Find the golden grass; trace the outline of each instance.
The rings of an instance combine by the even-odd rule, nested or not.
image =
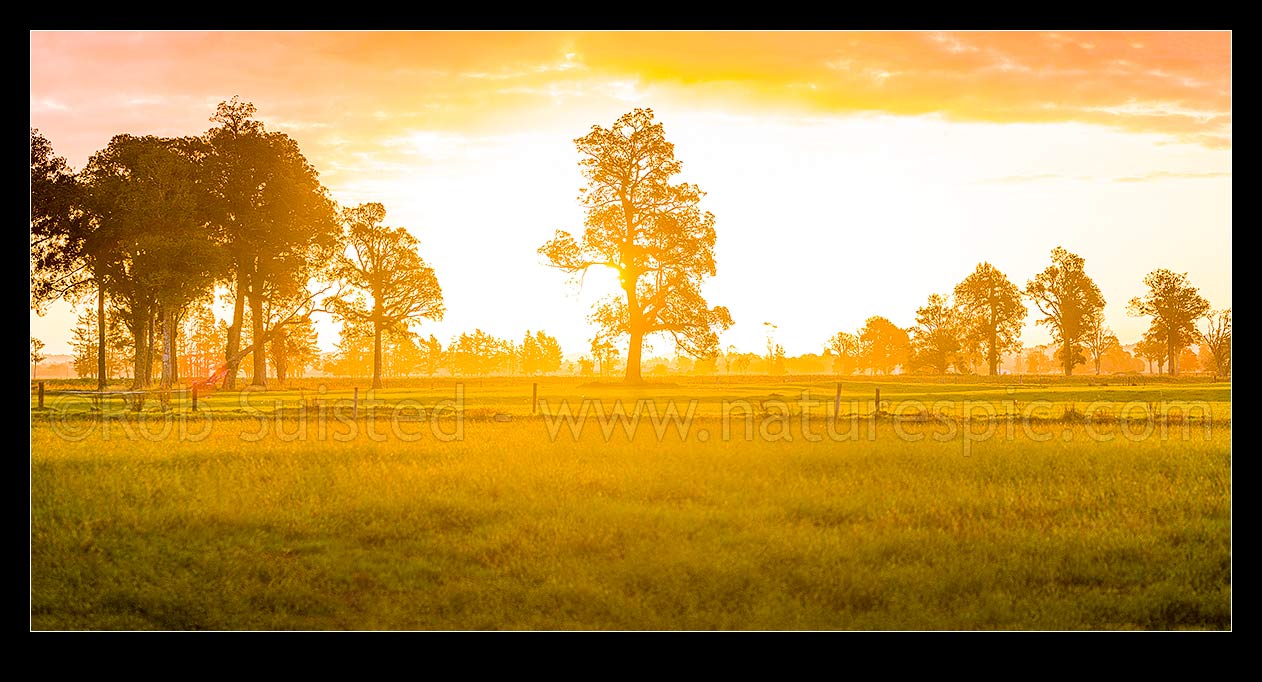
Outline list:
[[[463,441],[318,440],[284,441],[274,433],[254,443],[239,437],[258,428],[252,420],[219,420],[203,441],[126,439],[122,423],[77,442],[66,442],[38,417],[32,431],[32,624],[35,629],[999,629],[1230,628],[1230,428],[1100,443],[1080,425],[1057,427],[1060,436],[1038,444],[1020,433],[973,443],[965,457],[959,440],[906,442],[887,424],[855,441],[785,442],[657,437],[645,426],[633,441],[618,433],[608,443],[593,424],[580,438],[549,439],[543,420],[466,421]]]

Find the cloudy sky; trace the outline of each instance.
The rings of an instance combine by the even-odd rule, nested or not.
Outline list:
[[[753,351],[763,347],[767,320],[790,355],[821,350],[826,337],[880,314],[906,327],[930,293],[948,291],[984,259],[1021,285],[1045,265],[1057,244],[1081,255],[1108,302],[1106,314],[1124,344],[1137,340],[1147,322],[1126,316],[1126,301],[1142,292],[1142,276],[1158,266],[1187,273],[1215,307],[1231,306],[1231,56],[1230,33],[638,32],[555,33],[229,32],[31,32],[31,122],[77,170],[116,133],[186,135],[204,132],[217,103],[236,95],[255,104],[267,127],[293,136],[340,203],[383,202],[388,223],[412,230],[444,287],[448,316],[420,328],[443,339],[476,328],[509,338],[540,327],[557,336],[568,353],[583,350],[593,331],[585,319],[594,300],[613,291],[613,277],[595,272],[578,289],[534,252],[557,229],[581,231],[580,176],[573,139],[636,107],[653,108],[684,167],[681,179],[699,183],[718,222],[717,275],[704,288],[712,304],[727,305],[736,321],[721,343]],[[49,353],[68,353],[72,308],[61,304],[30,323]],[[322,320],[321,344],[331,349],[338,327]],[[1030,320],[1024,338],[1031,345],[1049,340]],[[670,353],[666,340],[652,352]]]

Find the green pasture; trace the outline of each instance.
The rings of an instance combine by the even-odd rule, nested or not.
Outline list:
[[[31,624],[34,629],[1218,629],[1231,627],[1231,384],[1192,380],[1097,386],[1078,381],[968,384],[927,379],[843,380],[843,402],[880,392],[887,411],[913,400],[1048,401],[1055,403],[1201,401],[1213,406],[1212,420],[1158,424],[1054,421],[1035,429],[972,425],[946,430],[885,420],[822,419],[805,427],[800,408],[784,419],[766,401],[820,395],[807,414],[831,410],[835,379],[693,382],[633,389],[556,378],[539,380],[539,398],[549,403],[650,399],[654,406],[697,399],[699,412],[679,428],[601,429],[603,411],[575,435],[556,414],[530,416],[531,380],[417,380],[362,397],[358,420],[342,409],[355,388],[345,381],[251,394],[251,404],[226,391],[199,397],[199,413],[176,403],[165,413],[150,405],[139,415],[52,404],[31,411]],[[446,409],[392,412],[408,400],[432,407],[455,397],[456,383],[463,383],[462,420]],[[758,406],[752,424],[721,409],[739,399]]]

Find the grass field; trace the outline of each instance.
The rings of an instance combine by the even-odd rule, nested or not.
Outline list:
[[[455,381],[416,381],[362,398],[358,420],[350,414],[348,382],[320,392],[314,382],[288,391],[203,396],[195,415],[184,402],[161,414],[155,402],[138,415],[116,412],[94,417],[85,398],[50,395],[45,410],[32,409],[31,627],[41,629],[1133,629],[1231,627],[1230,383],[1066,380],[1011,381],[849,380],[843,383],[841,419],[831,420],[835,382],[826,378],[725,382],[687,381],[634,391],[557,379],[539,382],[545,416],[530,417],[530,381],[466,380],[458,409],[433,409],[455,395]],[[601,419],[615,400],[694,413],[662,430],[648,417],[632,434]],[[1207,408],[1209,419],[1116,421],[1128,410],[1179,402]],[[566,405],[575,413],[585,397],[602,401],[587,424],[555,418]],[[941,421],[904,422],[891,418],[919,400]],[[1041,403],[1048,408],[1038,422],[1004,419]],[[988,420],[952,422],[983,404],[995,407]],[[750,419],[724,411],[741,400],[753,407]],[[1102,420],[1072,418],[1094,402]],[[870,416],[877,387],[882,391],[882,415]]]

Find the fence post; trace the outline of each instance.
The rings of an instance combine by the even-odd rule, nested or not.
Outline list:
[[[834,409],[833,418],[836,419],[839,415],[840,404],[841,394],[841,382],[836,382],[836,390],[834,402]]]
[[[38,405],[39,409],[44,409],[44,400],[45,386],[43,380],[38,383]]]
[[[191,408],[193,412],[197,411],[198,390],[196,382],[191,387]]]
[[[532,416],[536,414],[537,404],[537,395],[538,383],[534,382],[532,385],[532,391],[531,412]]]
[[[358,419],[358,401],[359,391],[358,387],[354,387],[353,413],[353,419]]]
[[[881,404],[880,397],[880,389],[876,387],[875,392],[875,406],[874,413],[879,413],[881,409],[880,402]]]

